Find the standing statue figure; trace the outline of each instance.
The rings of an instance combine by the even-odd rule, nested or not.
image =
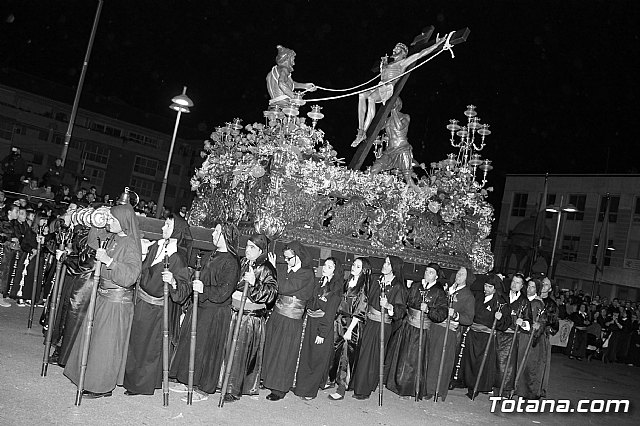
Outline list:
[[[296,53],[292,50],[282,46],[277,45],[278,52],[276,56],[276,64],[266,76],[267,88],[271,98],[268,104],[273,105],[284,106],[288,104],[290,99],[294,97],[294,89],[303,89],[309,91],[316,91],[316,86],[312,83],[301,83],[295,82],[292,78],[292,74],[295,63],[295,59]]]
[[[419,52],[407,57],[408,53],[408,47],[402,43],[397,43],[392,52],[391,58],[393,62],[388,62],[388,56],[382,56],[380,66],[381,84],[368,91],[359,94],[358,113],[359,126],[357,136],[351,146],[355,147],[366,138],[366,132],[374,117],[376,112],[375,103],[385,103],[393,94],[394,87],[400,75],[412,64],[440,47],[443,38],[438,40],[431,46]]]
[[[385,129],[388,139],[388,145],[381,157],[376,160],[372,166],[370,171],[374,174],[389,170],[396,169],[400,171],[404,177],[408,185],[416,186],[411,176],[413,164],[412,146],[409,144],[407,136],[410,120],[410,115],[400,112],[402,105],[401,97],[398,97],[388,118],[385,123]]]

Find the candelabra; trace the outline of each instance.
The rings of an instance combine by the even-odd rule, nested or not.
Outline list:
[[[450,141],[452,146],[458,149],[458,154],[452,153],[447,155],[447,158],[437,163],[432,163],[432,174],[438,170],[444,170],[447,172],[459,174],[471,186],[475,189],[481,189],[486,185],[488,172],[492,170],[491,160],[487,159],[482,159],[479,152],[483,150],[485,146],[485,138],[491,134],[488,124],[481,124],[474,105],[468,105],[464,114],[467,118],[466,125],[461,126],[458,120],[451,119],[446,127],[450,131],[451,135]],[[479,168],[483,173],[481,182],[476,181],[476,172]]]
[[[294,97],[289,100],[289,103],[282,107],[275,105],[270,105],[268,109],[263,112],[266,122],[265,124],[273,128],[281,128],[287,134],[291,134],[299,127],[304,127],[305,118],[299,117],[300,111],[300,107],[305,105],[306,101],[302,97],[305,92],[295,92]],[[318,105],[313,105],[307,115],[312,121],[311,127],[307,130],[311,136],[317,125],[318,121],[324,118],[324,114],[319,111],[323,108]]]

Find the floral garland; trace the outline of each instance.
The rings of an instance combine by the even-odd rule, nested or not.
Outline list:
[[[331,145],[324,138],[324,133],[313,125],[307,125],[301,117],[289,120],[271,120],[268,125],[257,123],[241,128],[239,119],[215,130],[205,144],[201,155],[204,160],[191,179],[191,188],[198,193],[190,219],[193,225],[211,223],[213,215],[236,221],[253,221],[261,231],[276,237],[288,226],[305,226],[323,229],[331,233],[370,240],[373,246],[391,246],[401,249],[406,246],[448,253],[467,252],[477,270],[486,270],[492,266],[493,259],[487,239],[493,219],[493,208],[486,200],[487,190],[480,188],[464,170],[447,169],[440,163],[432,163],[431,171],[419,179],[415,187],[408,186],[401,177],[390,173],[372,174],[345,168]]]

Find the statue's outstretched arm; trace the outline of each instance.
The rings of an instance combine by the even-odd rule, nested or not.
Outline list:
[[[431,46],[402,60],[403,67],[407,67],[411,64],[417,61],[441,47],[442,43],[445,38],[437,39],[435,43]]]
[[[297,89],[302,89],[313,92],[314,91],[316,90],[316,86],[312,83],[299,83],[294,81],[294,88]]]

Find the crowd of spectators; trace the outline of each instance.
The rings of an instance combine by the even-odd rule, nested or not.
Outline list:
[[[26,275],[31,274],[38,245],[36,237],[45,237],[47,243],[41,244],[43,258],[49,258],[55,251],[54,231],[56,219],[73,204],[78,208],[89,207],[111,206],[118,201],[119,195],[114,199],[110,194],[99,194],[95,186],[83,187],[78,181],[73,189],[63,183],[64,173],[62,161],[59,157],[41,178],[34,173],[33,165],[28,164],[22,159],[19,147],[12,147],[11,152],[0,162],[0,306],[5,307],[11,306],[6,296],[15,300],[19,307],[28,304],[30,292],[22,294],[26,281],[28,287],[33,278]],[[139,216],[156,217],[157,206],[155,202],[140,200],[134,208]],[[47,289],[38,289],[36,303],[41,304]],[[164,219],[172,212],[170,208],[165,207],[159,218]],[[186,218],[187,207],[182,205],[178,213]],[[20,274],[24,270],[25,280]]]
[[[597,295],[593,297],[581,290],[561,290],[557,289],[556,296],[560,319],[571,321],[573,326],[565,352],[571,359],[582,360],[585,356],[587,360],[600,360],[611,363],[624,363],[630,366],[640,366],[640,304],[629,300],[611,299]]]

